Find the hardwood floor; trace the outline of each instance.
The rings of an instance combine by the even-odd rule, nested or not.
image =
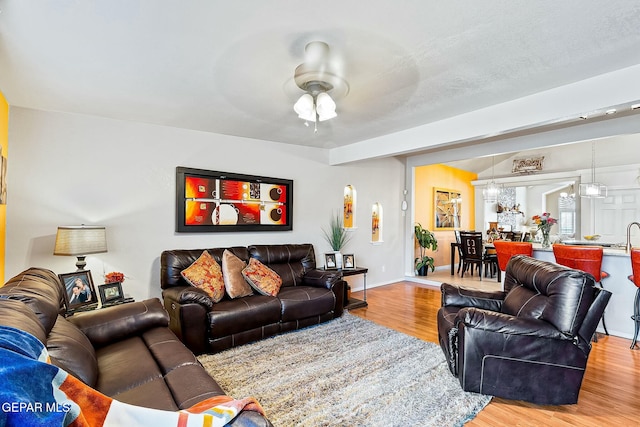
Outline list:
[[[630,350],[630,340],[611,336],[600,335],[598,341],[593,344],[577,405],[542,406],[496,398],[470,422],[466,426],[475,427],[522,426],[560,426],[636,426],[640,424],[640,350]],[[436,314],[440,304],[440,290],[436,287],[406,281],[367,290],[368,307],[349,311],[353,314],[404,333],[432,342],[437,343]],[[485,279],[479,286],[499,286],[495,280]],[[447,274],[442,276],[448,278],[447,282],[452,283],[457,280]],[[362,299],[362,292],[355,292],[352,296]]]

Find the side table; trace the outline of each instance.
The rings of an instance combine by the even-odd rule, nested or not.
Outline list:
[[[344,309],[352,309],[366,307],[368,306],[366,299],[366,279],[368,268],[362,267],[357,267],[350,269],[340,269],[341,274],[344,278],[346,276],[363,275],[363,283],[364,287],[363,292],[363,300],[357,299],[352,297],[350,298],[345,297],[345,302]]]

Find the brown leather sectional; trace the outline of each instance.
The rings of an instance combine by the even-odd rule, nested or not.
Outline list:
[[[52,271],[38,268],[31,268],[10,279],[0,290],[0,325],[18,328],[35,336],[46,345],[53,364],[62,368],[95,389],[122,402],[145,407],[167,410],[186,409],[207,398],[225,394],[219,385],[207,373],[194,356],[169,329],[169,317],[157,298],[74,314],[69,318],[64,317],[63,285]],[[244,411],[230,424],[236,426],[271,426],[270,422],[255,411]]]
[[[227,295],[217,304],[202,290],[189,285],[180,272],[190,266],[202,253],[204,249],[164,251],[161,256],[161,283],[165,309],[169,312],[171,329],[195,354],[212,353],[285,332],[321,323],[341,316],[343,312],[345,283],[338,272],[316,269],[314,247],[310,244],[282,244],[278,245],[253,245],[246,247],[216,248],[207,250],[221,266],[225,248],[247,263],[250,258],[255,258],[276,272],[282,279],[283,283],[276,297],[256,294],[231,300]]]

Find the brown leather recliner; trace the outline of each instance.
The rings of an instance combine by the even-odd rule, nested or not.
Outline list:
[[[458,377],[463,390],[546,405],[576,404],[591,347],[591,339],[612,293],[595,286],[593,275],[522,255],[513,256],[507,266],[503,291],[490,292],[442,284],[442,305],[437,314],[439,341],[453,375]]]
[[[222,301],[216,303],[202,290],[189,285],[180,273],[194,262],[205,249],[164,251],[161,256],[161,283],[164,305],[170,316],[170,328],[195,354],[212,353],[265,338],[283,332],[318,324],[341,316],[343,312],[345,283],[337,271],[327,271],[316,269],[315,253],[312,244],[282,244],[278,245],[253,245],[246,247],[216,248],[207,250],[221,266],[225,248],[247,263],[252,256],[276,272],[283,279],[282,287],[276,297],[256,294],[231,300],[226,294]]]
[[[188,408],[208,398],[225,394],[217,382],[208,374],[194,356],[168,328],[169,317],[157,298],[79,313],[65,319],[63,286],[55,274],[47,269],[31,268],[10,279],[0,290],[0,325],[20,329],[38,338],[47,347],[52,363],[104,394],[122,402],[144,407],[173,411]],[[256,412],[244,411],[230,423],[234,426],[272,426],[268,420]]]

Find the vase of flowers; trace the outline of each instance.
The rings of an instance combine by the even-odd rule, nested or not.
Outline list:
[[[552,218],[550,213],[544,213],[541,215],[536,215],[531,218],[537,226],[537,228],[542,234],[542,248],[548,248],[551,246],[549,237],[551,225],[552,226],[557,223],[556,219]]]

